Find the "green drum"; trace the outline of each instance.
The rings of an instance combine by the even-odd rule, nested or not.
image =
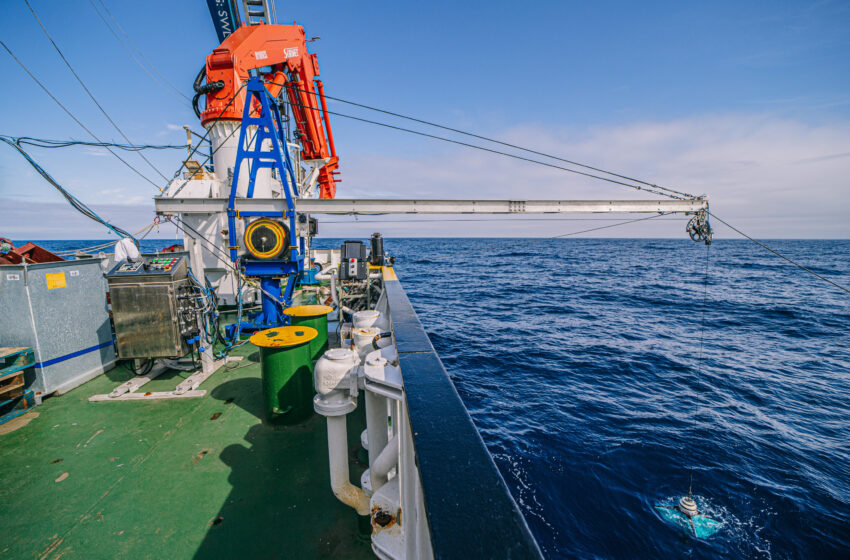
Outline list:
[[[296,326],[304,326],[313,328],[318,332],[318,336],[310,342],[310,346],[311,358],[314,364],[321,357],[328,348],[327,314],[334,310],[332,307],[324,305],[304,305],[291,307],[284,309],[283,313],[289,316],[291,325]]]
[[[265,330],[252,335],[249,341],[260,349],[264,408],[265,417],[268,422],[276,424],[291,424],[299,422],[311,416],[313,412],[312,400],[314,396],[310,344],[318,335],[317,330],[306,326],[289,326]]]

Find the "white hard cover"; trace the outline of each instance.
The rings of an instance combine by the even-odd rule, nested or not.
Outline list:
[[[369,328],[373,326],[381,316],[380,312],[376,310],[362,310],[354,313],[353,318],[353,324],[355,328]]]
[[[314,376],[316,391],[321,395],[327,395],[337,390],[348,386],[345,382],[351,370],[359,364],[359,357],[357,353],[349,349],[336,348],[329,350],[318,360],[314,369]]]

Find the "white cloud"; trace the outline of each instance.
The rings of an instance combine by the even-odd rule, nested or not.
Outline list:
[[[761,238],[850,238],[850,122],[835,121],[821,125],[755,115],[727,115],[658,122],[643,122],[578,130],[532,126],[516,126],[497,136],[507,141],[637,177],[692,194],[708,194],[713,212],[747,232]],[[649,195],[552,169],[465,148],[448,146],[441,155],[390,157],[383,155],[345,156],[345,146],[340,145],[342,180],[338,190],[338,197],[565,199],[616,199],[645,198]],[[320,217],[320,232],[323,237],[364,237],[378,230],[389,236],[551,236],[598,226],[606,222],[567,220],[469,223],[457,221],[430,224],[420,221],[439,216],[391,216],[384,218],[363,216],[357,225],[328,223],[349,218]],[[38,205],[54,216],[48,233],[42,220],[35,219],[27,203],[5,200],[4,235],[20,238],[88,237],[101,230],[61,202]],[[122,190],[109,188],[99,193],[104,198],[117,198],[110,206],[96,206],[97,200],[82,199],[115,220],[116,225],[135,231],[152,220],[153,201],[143,194],[122,197]],[[684,237],[684,221],[650,221],[587,234],[600,237]],[[737,237],[722,225],[714,224],[720,237]],[[406,223],[375,224],[376,219],[398,220],[411,219]]]
[[[850,237],[850,222],[846,215],[850,205],[850,122],[814,125],[756,115],[725,115],[591,128],[587,130],[549,129],[536,126],[515,127],[498,136],[506,141],[629,175],[692,194],[708,194],[713,211],[751,233],[764,237]],[[650,195],[556,170],[457,146],[444,156],[393,158],[377,156],[340,160],[344,182],[337,194],[342,197],[390,196],[403,198],[420,197],[464,198],[552,198],[575,199],[604,198],[644,198]],[[682,230],[665,231],[644,224],[625,230],[612,230],[610,235],[680,235]],[[525,228],[532,235],[554,234],[549,224]],[[463,226],[469,233],[505,231],[499,227]],[[523,152],[521,156],[543,159]],[[508,148],[489,145],[502,151]]]
[[[95,148],[84,148],[84,153],[89,156],[98,157],[111,157],[111,154],[103,148],[93,149]]]

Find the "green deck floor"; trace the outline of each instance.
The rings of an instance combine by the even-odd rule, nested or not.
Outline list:
[[[121,366],[66,394],[45,400],[30,423],[0,438],[0,559],[149,558],[373,558],[368,541],[358,537],[356,513],[336,500],[329,487],[325,419],[317,415],[296,427],[275,428],[262,424],[259,355],[250,344],[233,353],[246,359],[219,371],[199,387],[208,391],[204,398],[88,403],[89,395],[107,393],[131,375]],[[350,415],[349,435],[354,482],[365,467],[356,461],[360,430],[365,426],[361,413]],[[171,390],[188,372],[168,372],[145,386],[145,391]]]

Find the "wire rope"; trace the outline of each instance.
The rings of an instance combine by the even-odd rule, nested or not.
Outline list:
[[[703,365],[705,324],[705,319],[708,302],[707,296],[708,292],[710,257],[710,244],[706,244],[705,263],[705,267],[703,281],[703,298],[701,312],[699,348],[697,360],[697,366],[695,374],[695,389],[696,393],[692,415],[692,425],[695,432],[697,424],[697,416],[699,404],[699,387],[701,380],[701,376]],[[693,474],[694,470],[693,464],[691,464],[689,472],[688,496],[692,497]]]
[[[323,97],[335,101],[418,123],[486,141],[541,156],[627,180],[689,198],[697,198],[693,195],[625,175],[603,169],[539,151],[503,141],[414,117],[356,102],[324,94]],[[318,93],[299,88],[290,83],[287,87],[319,97]]]
[[[131,58],[151,79],[155,83],[182,105],[191,109],[191,105],[189,104],[190,98],[183,94],[169,83],[174,91],[165,86],[163,82],[151,73],[151,72],[137,57],[119,36],[101,12],[93,0],[88,0],[93,8],[105,25]],[[109,14],[115,25],[119,27],[116,20]],[[122,33],[129,39],[123,29],[121,29]],[[101,1],[104,10],[108,11]],[[181,95],[185,100],[179,99]],[[173,92],[176,91],[178,95]]]
[[[46,36],[65,64],[90,98],[106,118],[125,140],[129,144],[133,144],[129,138],[117,124],[99,102],[70,63],[62,51],[58,46],[38,16],[28,0],[24,1]],[[163,178],[167,180],[166,176],[145,156],[139,151],[139,156],[158,174]]]
[[[775,250],[761,242],[753,238],[737,228],[710,212],[709,215],[747,239],[773,254],[779,257],[819,279],[841,290],[846,293],[850,294],[850,288],[837,283],[836,282],[817,273],[803,265],[798,263],[785,255]]]
[[[87,127],[63,104],[58,99],[29,69],[11,50],[1,39],[0,44],[6,51],[29,76],[70,118],[101,144],[106,144],[93,132]],[[126,166],[143,179],[158,189],[162,190],[159,186],[126,160],[120,156],[107,146],[105,146],[109,152]]]
[[[427,133],[373,120],[328,110],[327,114],[403,132],[470,148],[555,169],[631,188],[636,190],[648,192],[670,198],[682,200],[689,198],[695,198],[688,195],[682,196],[661,191],[650,187],[638,185],[558,165],[474,144]],[[293,103],[287,99],[288,104],[322,113],[320,109]],[[286,86],[286,84],[270,83],[274,85]]]

